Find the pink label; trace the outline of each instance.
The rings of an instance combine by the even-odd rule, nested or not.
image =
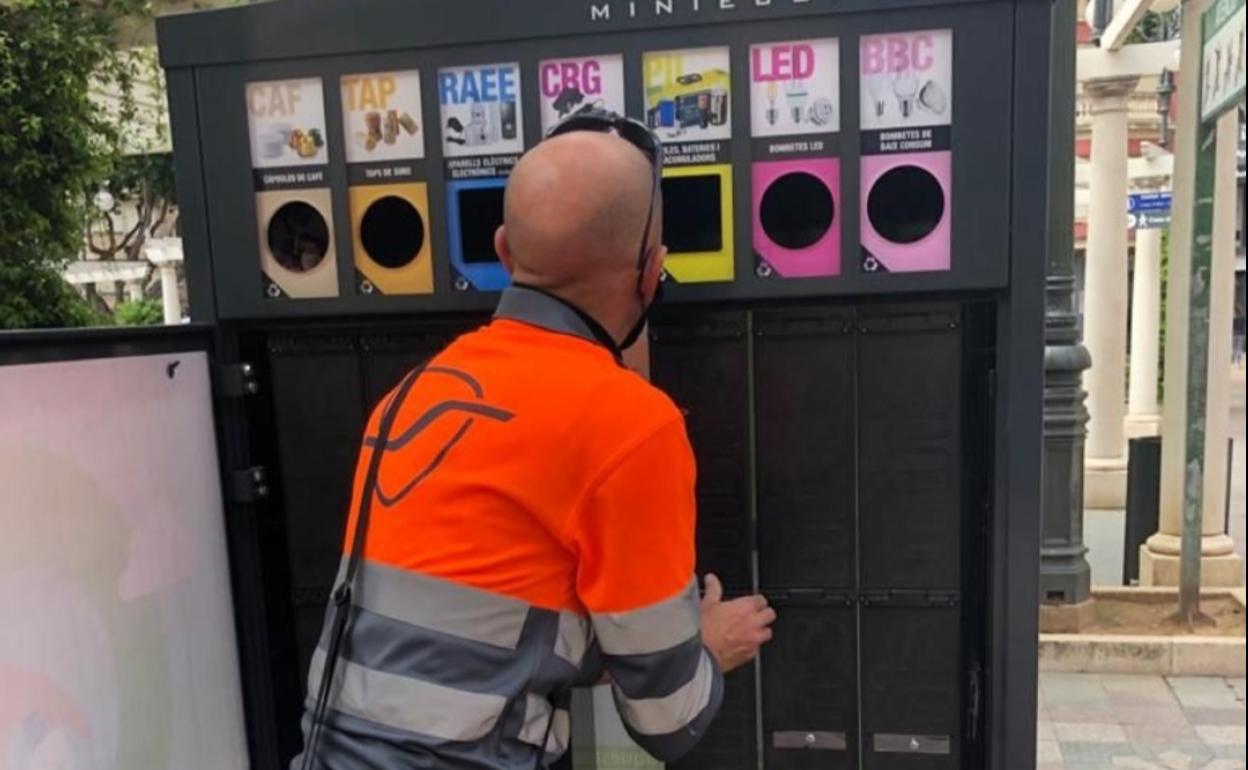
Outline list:
[[[931,69],[934,63],[932,51],[935,42],[930,34],[921,34],[892,36],[888,35],[873,36],[862,40],[861,53],[862,74],[867,75],[906,71],[923,72]]]
[[[801,80],[808,79],[814,72],[814,49],[808,44],[779,44],[774,46],[754,48],[752,52],[752,78],[754,82]]]
[[[542,94],[547,98],[556,98],[564,89],[573,88],[588,96],[600,95],[602,91],[601,65],[595,58],[577,61],[551,61],[543,63],[540,73],[540,83]]]

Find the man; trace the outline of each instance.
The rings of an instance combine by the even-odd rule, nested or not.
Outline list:
[[[694,461],[680,413],[666,396],[622,365],[620,346],[636,337],[659,286],[663,257],[656,140],[641,126],[606,113],[574,118],[519,161],[509,182],[495,248],[514,279],[489,326],[460,338],[409,377],[372,415],[361,454],[340,587],[311,670],[305,736],[317,748],[293,767],[533,770],[561,755],[569,744],[568,691],[609,677],[621,717],[635,741],[657,758],[668,762],[687,752],[706,730],[722,699],[722,673],[744,664],[769,637],[774,614],[761,596],[722,602],[722,587],[712,575],[700,602],[694,571]],[[354,576],[349,555],[361,517],[368,532]],[[338,647],[334,615],[350,616]],[[322,687],[326,660],[336,661],[329,687]],[[323,693],[327,704],[318,720],[313,700]]]

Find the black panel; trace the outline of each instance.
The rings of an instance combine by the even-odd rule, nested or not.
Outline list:
[[[269,343],[273,403],[276,419],[282,499],[284,503],[292,587],[296,589],[328,587],[332,582],[340,559],[343,530],[351,493],[354,468],[363,430],[363,391],[356,348],[349,336],[274,337]]]
[[[500,185],[495,187],[470,188],[458,190],[463,260],[469,263],[491,263],[499,261],[494,246],[494,234],[503,221],[504,188]]]
[[[960,611],[958,607],[932,608],[887,608],[867,607],[862,610],[862,678],[864,753],[864,769],[869,770],[942,770],[959,767],[959,739],[962,720],[959,635]],[[949,755],[875,752],[873,736],[880,734],[923,736],[948,736],[951,741]]]
[[[957,590],[960,584],[961,490],[961,349],[956,308],[938,308],[873,312],[860,315],[859,392],[861,586],[879,588],[933,588]]]
[[[474,328],[478,323],[466,322],[423,323],[419,329],[365,335],[360,342],[363,356],[364,395],[370,409],[401,380],[403,376],[413,368],[427,361],[443,349],[459,335]]]
[[[705,175],[693,176],[667,177],[662,180],[663,204],[663,242],[673,254],[687,253],[716,252],[723,248],[722,196],[721,192],[722,176],[716,173],[709,173]]]
[[[787,606],[775,599],[778,613],[772,642],[763,649],[762,660],[763,743],[766,770],[846,770],[857,767],[856,694],[857,690],[855,608]],[[842,732],[846,739],[846,750],[777,749],[774,745],[776,732]]]
[[[758,462],[758,528],[760,584],[764,587],[855,587],[853,374],[854,342],[848,314],[843,311],[798,308],[755,313],[755,367]]]
[[[747,357],[744,314],[735,312],[686,311],[657,319],[652,334],[651,357],[651,380],[668,394],[684,412],[698,467],[697,495],[698,513],[697,549],[699,574],[715,572],[729,589],[748,589],[752,587],[749,496]]]
[[[757,770],[757,713],[755,691],[755,668],[751,665],[733,671],[725,676],[725,697],[719,713],[704,736],[690,753],[679,761],[668,765],[669,770]]]

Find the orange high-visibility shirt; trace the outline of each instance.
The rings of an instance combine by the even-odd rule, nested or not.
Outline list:
[[[368,756],[380,766],[400,766],[412,753],[498,769],[527,766],[514,758],[541,748],[552,757],[567,747],[567,715],[559,701],[573,683],[610,672],[620,714],[633,737],[652,754],[669,761],[688,750],[704,731],[722,699],[722,676],[700,640],[698,591],[694,577],[695,466],[681,414],[667,396],[620,363],[618,350],[592,319],[557,298],[535,289],[514,287],[505,292],[493,322],[458,339],[424,366],[398,410],[380,467],[356,598],[345,672],[326,741],[350,757]],[[350,549],[364,478],[390,394],[369,421],[359,463],[345,548]],[[318,685],[323,650],[315,658],[309,684]]]

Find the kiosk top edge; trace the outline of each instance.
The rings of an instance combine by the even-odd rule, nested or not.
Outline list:
[[[520,40],[738,22],[996,3],[1018,4],[1051,0],[789,0],[425,0],[323,0],[314,3],[295,0],[277,0],[247,6],[167,15],[156,19],[161,63],[166,68],[218,65]]]

